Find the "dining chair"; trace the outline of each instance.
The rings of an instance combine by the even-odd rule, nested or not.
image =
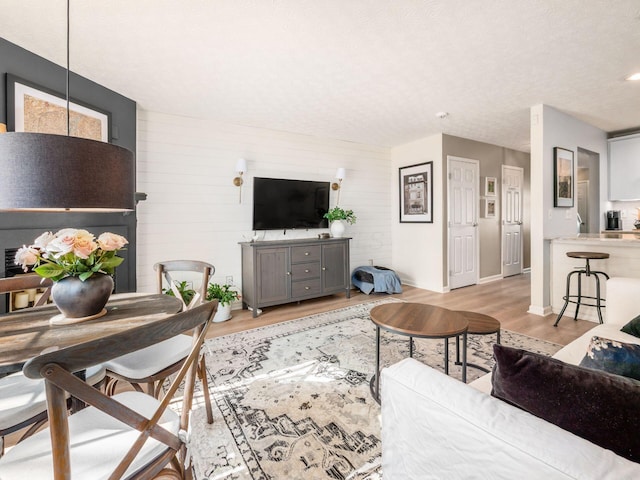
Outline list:
[[[40,428],[47,420],[47,416],[44,381],[26,378],[21,371],[0,378],[0,456],[4,455],[5,436],[26,429],[18,438],[18,442],[30,436]],[[0,279],[0,294],[7,294],[37,290],[42,290],[41,295],[35,297],[33,301],[27,304],[32,307],[45,305],[48,300],[53,282],[49,279],[43,279],[35,274],[24,274]],[[105,368],[100,365],[95,365],[85,372],[86,382],[93,386],[99,386],[105,378]]]
[[[1,480],[44,478],[70,479],[73,472],[73,478],[146,479],[162,474],[167,478],[185,478],[189,424],[200,350],[217,306],[216,301],[205,303],[192,309],[115,334],[39,355],[25,364],[23,371],[26,377],[45,380],[46,400],[50,418],[49,427],[31,436],[8,451],[0,460]],[[192,332],[190,351],[162,397],[157,399],[146,393],[134,391],[121,392],[111,397],[80,380],[72,373],[99,363],[151,346],[185,332]],[[91,406],[71,415],[67,414],[65,391]]]
[[[200,261],[188,260],[170,260],[172,261],[157,262],[153,267],[157,275],[157,283],[158,293],[163,293],[163,288],[165,283],[175,296],[183,302],[184,308],[186,310],[192,306],[200,304],[206,300],[207,290],[209,282],[215,271],[215,267],[208,263]],[[183,279],[185,275],[196,274],[201,276],[199,288],[195,289],[195,294],[188,304],[184,300],[177,286],[177,280],[173,278],[173,274],[179,274]]]
[[[148,347],[111,360],[106,363],[107,375],[106,392],[111,395],[115,394],[118,381],[128,382],[136,391],[144,392],[142,385],[146,385],[148,393],[158,398],[166,379],[172,374],[179,370],[191,347],[190,337],[184,335],[177,335],[171,338]],[[202,304],[206,299],[206,294],[209,281],[215,270],[214,266],[206,262],[186,260],[176,260],[156,263],[153,268],[157,273],[157,282],[158,293],[162,293],[165,283],[174,291],[174,295],[182,301],[184,310],[188,310]],[[181,295],[176,286],[176,279],[171,275],[179,273],[201,276],[201,284],[193,298],[190,302],[184,302]],[[206,372],[204,354],[199,359],[197,372],[201,382],[208,423],[213,423],[213,416]]]

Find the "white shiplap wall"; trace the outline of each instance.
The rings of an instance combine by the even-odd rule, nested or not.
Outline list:
[[[137,277],[138,291],[155,291],[155,278],[152,266],[155,262],[173,259],[194,259],[207,261],[216,266],[215,282],[224,283],[226,276],[233,276],[235,285],[241,287],[240,242],[252,238],[252,177],[257,176],[326,181],[333,182],[337,167],[345,167],[347,174],[340,196],[341,207],[353,209],[357,216],[357,224],[347,227],[347,235],[353,237],[351,244],[351,267],[367,264],[370,258],[377,265],[391,266],[391,196],[389,179],[392,173],[389,149],[385,148],[256,128],[232,125],[147,111],[138,109],[137,190],[148,194],[148,199],[138,204],[138,238]],[[248,169],[242,191],[242,203],[239,203],[239,189],[232,184],[236,160],[241,157],[247,159]],[[265,232],[264,239],[315,237],[324,229],[307,231]],[[331,191],[331,206],[335,205],[335,192]]]

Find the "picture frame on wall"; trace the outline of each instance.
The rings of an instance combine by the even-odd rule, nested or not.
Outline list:
[[[496,196],[496,190],[497,178],[495,177],[485,177],[485,196]]]
[[[433,161],[417,164],[399,168],[399,189],[400,223],[433,223]]]
[[[6,74],[7,104],[7,124],[9,131],[22,132],[45,133],[67,135],[67,105],[66,96],[11,74]],[[105,142],[109,142],[110,126],[110,114],[99,110],[89,105],[81,104],[76,101],[69,101],[70,125],[69,135],[76,137]]]
[[[495,218],[496,216],[496,209],[497,203],[495,198],[486,198],[485,201],[485,218]]]
[[[559,147],[554,147],[554,207],[574,207],[574,187],[575,183],[574,176],[574,151]]]

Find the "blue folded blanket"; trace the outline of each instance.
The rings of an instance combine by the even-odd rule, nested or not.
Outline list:
[[[380,268],[373,266],[359,266],[352,272],[352,283],[364,293],[369,294],[373,291],[380,293],[384,292],[389,293],[402,293],[400,278],[393,270]],[[372,283],[365,278],[372,278]]]

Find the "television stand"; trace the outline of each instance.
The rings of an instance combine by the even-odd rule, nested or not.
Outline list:
[[[349,238],[340,238],[318,239],[307,239],[281,240],[253,242],[240,242],[242,250],[242,299],[243,309],[251,308],[253,317],[258,316],[258,309],[265,307],[295,302],[344,292],[350,298]]]

